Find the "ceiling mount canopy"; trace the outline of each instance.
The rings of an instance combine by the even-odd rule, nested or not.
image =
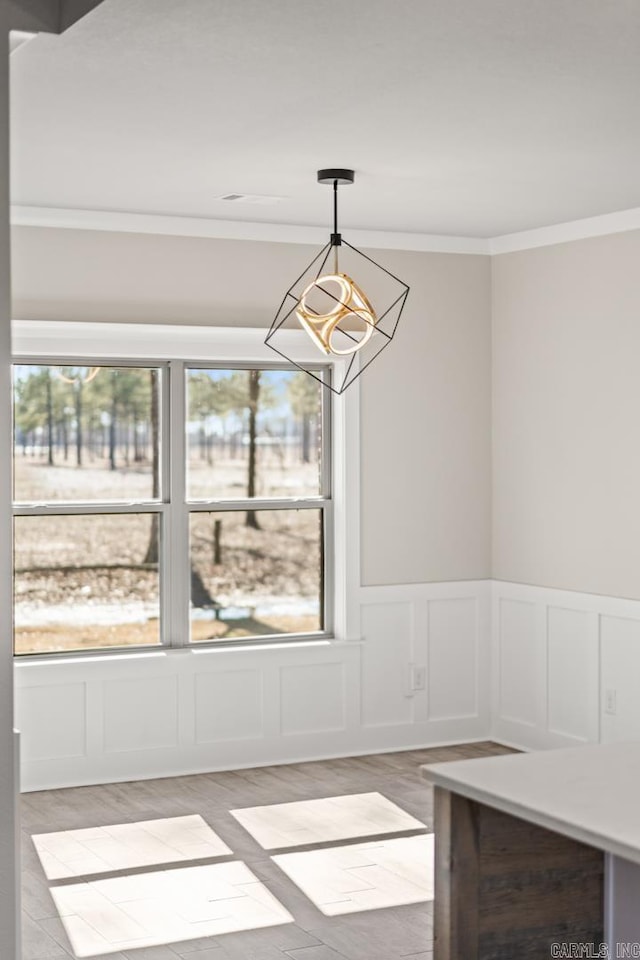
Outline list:
[[[329,185],[346,185],[353,184],[355,180],[355,173],[353,170],[341,168],[329,168],[317,171],[317,179],[319,183]]]
[[[265,340],[266,345],[338,394],[342,394],[393,339],[410,288],[391,272],[343,239],[338,227],[338,186],[354,184],[355,174],[353,170],[342,168],[327,168],[317,171],[317,182],[333,187],[333,229],[328,242],[286,292]],[[303,328],[322,356],[343,359],[343,365],[334,367],[332,380],[326,379],[321,368],[292,355],[291,340],[282,335],[288,331]],[[324,271],[333,251],[332,271]],[[359,283],[352,278],[353,271],[359,275]]]

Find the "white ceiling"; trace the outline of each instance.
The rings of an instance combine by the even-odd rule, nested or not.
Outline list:
[[[343,226],[371,230],[488,237],[640,206],[640,3],[636,0],[277,0],[108,0],[62,37],[41,35],[12,54],[12,202],[21,205],[314,225],[329,223],[330,191],[314,182],[318,166],[352,166],[357,172],[357,185],[341,190]],[[269,206],[234,204],[215,199],[224,193],[278,194],[286,199]]]

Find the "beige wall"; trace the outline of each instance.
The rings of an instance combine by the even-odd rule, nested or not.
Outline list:
[[[640,232],[636,231],[493,257],[493,574],[497,579],[640,599]]]
[[[362,378],[361,474],[362,478],[362,580],[366,585],[485,578],[490,575],[490,269],[488,257],[384,251],[374,255],[412,287],[398,336]],[[216,240],[34,228],[13,228],[14,317],[24,319],[116,320],[268,326],[285,288],[302,270],[312,256],[313,247],[277,243]]]
[[[233,325],[247,327],[268,326],[287,286],[309,262],[314,248],[300,245],[77,230],[21,227],[12,230],[14,319],[40,319]]]
[[[392,344],[362,377],[361,443],[362,497],[362,579],[364,584],[404,583],[485,578],[490,576],[491,477],[490,448],[490,263],[488,257],[386,252],[379,255],[385,264],[412,285],[403,324]]]

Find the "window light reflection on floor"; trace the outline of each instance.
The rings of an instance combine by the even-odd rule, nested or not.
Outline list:
[[[230,849],[199,815],[186,816],[35,835],[32,838],[46,876],[50,880],[55,880],[162,864],[214,858],[232,854]]]
[[[310,851],[276,855],[271,858],[313,903],[328,917],[363,911],[416,903],[433,900],[433,871],[434,839],[433,834],[328,848]]]
[[[51,892],[76,958],[82,958],[172,943],[293,922],[293,917],[259,880],[244,863],[235,861],[143,873],[52,887]]]
[[[83,958],[182,942],[295,922],[293,916],[243,862],[229,859],[235,854],[199,815],[192,815],[33,835],[33,840],[74,956]],[[364,837],[376,839],[306,851],[282,852],[271,859],[324,915],[332,916],[427,901],[433,898],[433,835],[424,835],[425,825],[379,793],[366,793],[230,811],[260,845],[271,850]],[[388,834],[419,831],[420,835],[384,838]],[[226,862],[193,864],[198,859],[210,861],[223,858]]]
[[[410,815],[379,793],[366,793],[232,810],[231,813],[261,846],[266,849],[288,848],[307,844],[374,836],[411,830],[425,829],[425,824]]]

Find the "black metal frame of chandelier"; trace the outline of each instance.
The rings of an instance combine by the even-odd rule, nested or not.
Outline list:
[[[312,377],[339,396],[346,388],[352,384],[377,357],[380,351],[365,363],[352,380],[348,381],[349,374],[356,358],[356,352],[351,355],[346,373],[343,379],[342,389],[338,390],[329,382],[282,352],[270,341],[293,312],[300,301],[291,292],[304,275],[317,261],[322,260],[316,275],[317,280],[333,247],[343,245],[342,237],[338,229],[338,186],[354,184],[355,171],[343,168],[328,168],[317,171],[318,182],[333,187],[333,208],[334,218],[333,229],[329,241],[311,261],[302,273],[285,294],[265,339],[265,345],[299,369]],[[345,241],[344,244],[356,254],[368,261],[399,284],[403,289],[400,294],[378,319],[377,323],[391,312],[393,308],[400,304],[400,308],[393,327],[393,331],[390,335],[376,326],[376,331],[383,334],[389,342],[393,339],[403,311],[410,288],[394,274],[362,251]],[[279,315],[288,297],[294,300],[294,306],[278,320]],[[334,300],[341,302],[328,291],[324,291]]]
[[[296,308],[300,301],[291,291],[315,263],[320,262],[316,275],[318,279],[334,244],[329,241],[314,257],[297,279],[293,282],[284,296],[265,339],[265,345],[288,362],[317,381],[336,395],[340,395],[359,378],[366,368],[377,358],[379,351],[362,366],[354,377],[347,383],[350,372],[356,359],[356,353],[350,355],[346,372],[343,379],[343,387],[339,390],[330,382],[283,352],[275,346],[272,340]],[[388,315],[394,307],[400,305],[393,329],[393,333],[389,334],[375,325],[376,332],[384,336],[389,343],[393,339],[402,315],[410,287],[394,274],[372,258],[345,240],[344,245],[398,283],[403,289],[378,319],[378,322]],[[288,297],[294,301],[293,306],[279,319],[280,313]],[[329,292],[324,291],[329,297],[339,303],[339,299]]]

